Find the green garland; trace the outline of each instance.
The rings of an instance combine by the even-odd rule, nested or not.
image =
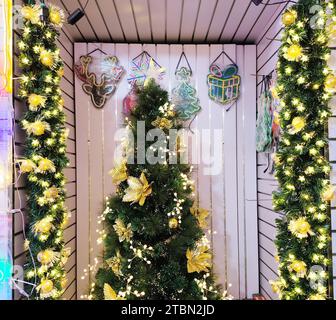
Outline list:
[[[20,51],[19,60],[21,70],[19,95],[27,104],[28,109],[22,121],[22,125],[27,134],[25,153],[25,158],[19,161],[20,173],[27,173],[27,202],[29,226],[27,232],[27,240],[25,245],[29,252],[27,256],[28,261],[25,267],[25,277],[27,281],[36,286],[33,291],[31,284],[26,287],[27,293],[32,293],[30,298],[37,299],[58,299],[62,295],[67,281],[64,266],[69,255],[69,250],[64,248],[63,231],[69,217],[68,212],[64,205],[65,199],[65,191],[64,186],[66,181],[62,170],[69,164],[66,155],[66,141],[68,133],[65,127],[65,115],[62,110],[64,102],[61,95],[60,82],[63,75],[63,63],[59,55],[61,51],[57,48],[56,41],[59,35],[57,28],[61,27],[64,17],[62,11],[58,8],[53,6],[49,8],[48,22],[40,22],[40,7],[36,5],[28,5],[23,7],[21,12],[24,20],[24,29],[17,45]]]
[[[89,298],[112,300],[135,299],[213,299],[220,298],[219,290],[213,285],[211,253],[202,229],[206,226],[207,211],[196,206],[193,197],[193,183],[189,179],[190,169],[188,165],[178,164],[170,164],[168,157],[173,152],[180,154],[180,145],[178,142],[169,152],[162,149],[163,155],[160,163],[130,164],[127,160],[133,156],[133,146],[126,145],[124,157],[111,172],[113,180],[118,186],[116,195],[109,198],[102,218],[105,222],[106,228],[102,234],[105,245],[104,263],[97,273],[96,280]],[[161,129],[171,142],[175,141],[174,135],[170,135],[169,129],[174,128],[179,129],[182,125],[174,108],[169,102],[167,92],[159,87],[153,80],[138,91],[138,102],[127,124],[137,142],[137,129],[141,120],[145,123],[146,134],[152,129]],[[152,151],[158,156],[159,147],[154,148],[151,142],[146,141],[145,150]],[[140,144],[134,147],[136,160],[139,156]]]
[[[273,202],[275,210],[285,213],[283,219],[277,221],[278,232],[276,242],[278,253],[280,278],[271,284],[281,299],[292,300],[323,300],[329,298],[328,287],[330,260],[328,256],[330,245],[330,201],[334,195],[334,190],[329,181],[330,166],[326,155],[328,118],[331,114],[328,104],[336,88],[336,78],[328,66],[330,51],[328,45],[329,37],[335,35],[335,1],[322,1],[320,7],[316,7],[316,0],[301,0],[284,13],[283,20],[285,27],[282,38],[282,44],[279,52],[278,71],[278,84],[276,89],[280,97],[281,108],[280,117],[281,126],[283,131],[278,152],[275,159],[276,165],[276,176],[281,190],[273,194]],[[315,16],[309,13],[311,9],[315,12]]]

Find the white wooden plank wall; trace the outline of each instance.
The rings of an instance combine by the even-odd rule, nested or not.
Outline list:
[[[264,173],[267,165],[267,160],[265,154],[258,154],[258,163],[257,167],[258,171],[258,214],[259,236],[259,253],[260,257],[259,261],[260,275],[260,291],[267,299],[277,299],[277,295],[274,294],[269,284],[269,280],[277,279],[277,270],[278,266],[274,258],[276,250],[274,243],[276,233],[275,224],[275,220],[281,217],[281,213],[274,212],[272,208],[272,202],[271,197],[272,191],[276,190],[278,185],[272,174]],[[262,75],[266,75],[275,69],[280,42],[274,39],[280,39],[282,30],[281,19],[281,14],[286,6],[282,5],[270,20],[270,23],[266,26],[257,43],[257,59],[258,81],[258,94],[260,91],[260,82],[262,79]],[[330,118],[329,126],[330,152],[330,161],[334,169],[331,176],[333,183],[336,184],[336,180],[335,176],[336,170],[336,110],[333,110],[333,117]],[[336,210],[335,203],[333,203],[332,210],[332,238],[333,266],[333,282],[335,288],[336,282],[336,221],[335,216]],[[335,108],[335,99],[331,105]],[[336,66],[335,60],[331,65]],[[336,292],[333,297],[336,298]],[[334,56],[336,61],[336,53]]]
[[[267,166],[267,159],[266,155],[262,153],[257,153],[258,197],[258,225],[259,255],[260,289],[260,293],[264,295],[266,299],[277,299],[277,295],[272,290],[269,281],[277,278],[277,270],[278,266],[275,260],[276,250],[274,242],[276,231],[275,220],[281,217],[280,213],[274,212],[272,205],[272,192],[277,189],[278,184],[273,175],[264,172]],[[267,24],[257,43],[257,97],[259,97],[262,77],[262,75],[266,75],[275,69],[280,42],[275,39],[280,39],[282,28],[281,21],[281,15],[286,6],[281,5]]]
[[[62,94],[65,101],[64,111],[66,114],[66,126],[70,131],[69,138],[67,142],[67,155],[70,160],[70,165],[65,171],[67,182],[66,186],[67,194],[66,205],[71,212],[72,216],[67,227],[64,232],[66,246],[71,248],[71,254],[66,266],[68,281],[67,287],[62,298],[69,300],[76,299],[76,225],[77,218],[76,201],[76,146],[75,141],[76,137],[75,126],[74,81],[73,68],[73,45],[72,38],[65,29],[62,29],[58,45],[61,51],[61,56],[64,61],[65,67],[65,75],[61,83]],[[15,157],[20,159],[23,155],[25,144],[25,134],[20,125],[20,121],[26,109],[25,105],[18,96],[18,81],[14,81],[14,98],[15,120]],[[14,236],[13,253],[15,265],[23,265],[25,262],[26,253],[23,247],[23,238],[21,217],[18,213],[14,218],[13,234]],[[22,210],[26,217],[26,199],[25,195],[26,189],[24,176],[17,181],[14,190],[14,207]],[[14,77],[18,77],[20,72],[18,65],[18,50],[15,45],[14,54]],[[14,44],[19,39],[19,31],[14,29]],[[20,299],[20,296],[16,290],[14,294],[14,299]],[[22,5],[22,0],[15,0],[15,4]]]
[[[256,165],[253,133],[255,129],[255,81],[256,46],[246,46],[224,45],[225,50],[230,57],[238,63],[243,82],[241,100],[227,113],[223,107],[214,103],[208,98],[206,78],[209,65],[223,49],[222,45],[183,45],[125,44],[97,44],[75,43],[75,61],[87,53],[98,47],[109,54],[117,56],[122,66],[129,70],[131,60],[144,50],[148,51],[159,63],[167,68],[167,73],[160,85],[170,91],[174,87],[175,79],[174,72],[183,49],[193,70],[193,80],[203,109],[192,124],[192,129],[224,129],[220,137],[224,147],[224,159],[221,172],[215,176],[203,175],[204,164],[195,167],[193,175],[196,185],[197,195],[201,206],[212,211],[212,228],[218,233],[211,236],[215,253],[214,261],[219,280],[225,287],[231,282],[230,293],[240,299],[258,292],[257,222],[256,209]],[[90,281],[94,279],[93,275],[80,280],[89,265],[94,265],[96,256],[101,259],[103,247],[97,245],[97,217],[102,213],[104,198],[115,191],[108,172],[113,166],[113,153],[115,149],[114,134],[118,128],[123,127],[122,102],[128,91],[127,76],[123,77],[115,94],[102,109],[94,108],[89,98],[82,90],[80,81],[76,78],[76,111],[78,190],[78,211],[81,216],[78,220],[78,248],[77,252],[78,270],[78,296],[87,293]],[[208,152],[213,156],[213,136],[198,145],[202,153]],[[230,64],[229,59],[224,59],[221,63]],[[95,57],[102,56],[100,52],[94,52]],[[244,184],[243,178],[248,185]]]

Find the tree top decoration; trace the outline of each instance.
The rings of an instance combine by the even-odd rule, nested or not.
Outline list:
[[[282,213],[283,218],[277,221],[278,234],[276,240],[279,265],[279,279],[271,283],[281,299],[290,300],[324,300],[329,297],[328,286],[330,261],[328,254],[330,243],[330,202],[334,197],[334,189],[329,180],[330,166],[326,156],[328,119],[331,114],[328,104],[336,89],[336,79],[334,73],[328,66],[330,56],[329,41],[335,38],[336,1],[323,1],[317,5],[315,0],[300,0],[284,13],[282,20],[285,27],[282,37],[282,44],[279,51],[277,92],[280,98],[280,120],[282,131],[279,150],[275,158],[276,168],[276,177],[281,189],[273,194],[274,209]]]

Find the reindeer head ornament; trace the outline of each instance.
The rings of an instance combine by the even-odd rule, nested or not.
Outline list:
[[[113,95],[116,89],[117,85],[125,71],[123,67],[119,65],[118,60],[116,56],[108,56],[103,60],[104,66],[104,70],[107,70],[100,75],[100,81],[97,80],[97,74],[89,72],[89,67],[92,61],[92,57],[89,55],[79,57],[81,62],[75,65],[75,72],[77,76],[83,83],[82,87],[84,92],[90,96],[93,104],[96,108],[102,108],[105,104],[108,98]]]

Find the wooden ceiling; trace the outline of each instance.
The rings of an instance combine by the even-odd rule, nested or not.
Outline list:
[[[271,20],[275,20],[281,10],[287,4],[262,5],[257,6],[248,0],[89,0],[85,10],[86,14],[75,26],[67,25],[65,27],[77,42],[138,42],[143,43],[147,42],[160,43],[256,43]],[[88,0],[49,0],[48,3],[53,3],[64,9],[67,15],[77,8],[83,8]],[[280,0],[264,0],[266,4],[278,3]],[[288,4],[289,0],[284,0]]]

